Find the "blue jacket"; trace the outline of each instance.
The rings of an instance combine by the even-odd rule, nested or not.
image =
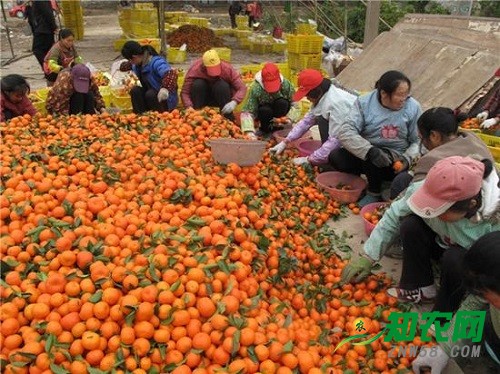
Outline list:
[[[145,65],[140,68],[134,64],[132,67],[133,72],[142,80],[147,81],[150,86],[156,91],[159,91],[162,86],[162,81],[166,73],[170,70],[172,70],[171,66],[168,63],[163,57],[159,56],[152,56],[152,57],[148,64]],[[172,90],[169,90],[169,94],[167,101],[169,107],[174,108],[177,106],[178,100],[178,94],[176,89],[174,92],[170,92]]]

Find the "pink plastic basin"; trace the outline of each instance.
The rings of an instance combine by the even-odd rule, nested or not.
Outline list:
[[[291,129],[284,129],[282,130],[274,131],[273,136],[276,140],[278,143],[284,140],[289,133],[290,133]],[[312,134],[309,130],[304,133],[302,137],[288,144],[288,146],[295,146],[295,147],[304,139],[310,139],[312,138]]]
[[[303,157],[308,156],[321,147],[321,141],[317,140],[302,140],[296,146],[299,151],[299,155]]]
[[[360,211],[360,216],[362,217],[364,224],[365,232],[368,237],[371,233],[375,227],[375,224],[374,224],[370,221],[364,218],[364,214],[368,212],[370,213],[376,210],[377,208],[389,205],[389,203],[385,202],[376,202],[365,205]]]
[[[356,202],[367,185],[367,182],[362,178],[356,175],[334,171],[320,173],[316,178],[316,181],[320,187],[328,192],[332,198],[342,203],[349,203]],[[352,189],[340,189],[336,187],[340,184],[345,185],[349,185]]]

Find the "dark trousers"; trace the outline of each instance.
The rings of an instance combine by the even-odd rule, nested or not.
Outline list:
[[[70,105],[69,114],[96,114],[95,107],[95,100],[94,96],[92,92],[88,92],[87,94],[74,92],[70,99]]]
[[[319,127],[318,128],[320,135],[320,139],[322,144],[326,142],[328,140],[329,136],[329,121],[323,117],[321,116],[317,116],[315,120],[315,124]]]
[[[396,176],[393,180],[390,187],[390,199],[392,200],[399,196],[400,193],[404,191],[408,187],[411,182],[413,178],[413,176],[406,171],[404,171],[400,173],[396,175]]]
[[[5,121],[9,120],[17,116],[10,110],[8,109],[3,109],[3,113]]]
[[[362,160],[349,152],[343,148],[340,149],[332,151],[329,156],[329,162],[334,169],[338,171],[359,175],[361,174],[365,174],[367,178],[368,184],[367,190],[372,193],[380,194],[383,181],[392,181],[396,175],[391,166],[382,168],[377,167],[370,162]]]
[[[426,224],[422,218],[412,214],[402,219],[400,227],[400,235],[403,248],[403,261],[402,272],[399,287],[405,289],[414,289],[429,286],[434,283],[434,275],[432,269],[432,260],[440,260],[440,285],[434,307],[434,311],[447,312],[453,312],[457,310],[465,294],[465,290],[462,284],[462,261],[466,252],[464,248],[456,246],[444,249],[436,243],[436,233]]]
[[[217,80],[212,83],[202,79],[195,79],[191,88],[190,94],[194,109],[200,109],[206,106],[216,106],[221,110],[229,101],[230,103],[232,97],[231,92],[231,87],[229,83],[221,79]],[[234,113],[230,113],[224,116],[230,120],[234,120]]]
[[[47,54],[54,43],[54,34],[42,34],[34,33],[33,38],[32,51],[40,65],[43,68],[44,59]]]
[[[490,311],[488,310],[486,315],[484,328],[483,339],[484,342],[487,342],[490,347],[497,356],[496,358],[500,360],[500,338],[497,334],[494,328]]]
[[[272,131],[271,125],[272,118],[279,118],[285,116],[289,112],[291,103],[287,100],[283,98],[275,99],[271,104],[260,105],[258,108],[258,112],[257,117],[260,122],[260,130],[265,133]]]
[[[48,86],[53,86],[57,78],[58,74],[53,72],[49,74],[45,74],[46,79],[48,84]]]
[[[133,112],[137,114],[141,114],[147,111],[154,111],[163,112],[168,110],[166,102],[159,102],[157,97],[158,91],[151,88],[147,89],[140,86],[136,86],[131,89],[130,93],[132,104]]]
[[[231,24],[231,28],[235,29],[237,27],[236,20],[236,14],[229,13]]]

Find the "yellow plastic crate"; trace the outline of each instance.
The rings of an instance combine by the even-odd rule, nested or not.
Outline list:
[[[110,107],[111,105],[112,99],[111,90],[110,86],[99,86],[99,91],[104,101],[106,107]]]
[[[488,148],[490,151],[495,161],[496,162],[500,162],[500,147],[496,147],[488,146]]]
[[[251,44],[251,41],[247,38],[240,38],[239,41],[239,46],[243,49],[249,49]]]
[[[158,28],[157,24],[153,23],[149,23],[131,22],[131,27],[130,32],[134,37],[141,38],[146,38],[150,37],[153,38],[157,38],[158,36]]]
[[[248,38],[252,33],[252,31],[248,30],[241,30],[237,29],[239,30],[233,30],[233,31],[238,39],[243,38]]]
[[[317,29],[317,25],[315,25],[307,23],[300,23],[302,24],[298,24],[296,28],[296,32],[297,34],[308,35],[313,35],[316,33]]]
[[[322,51],[323,43],[323,36],[319,35],[299,35],[287,34],[286,37],[287,44],[287,48],[289,52],[298,54],[300,53],[304,54],[319,53]]]
[[[169,12],[165,12],[165,20],[170,23],[177,23],[182,17],[183,19],[187,18],[188,14],[187,12],[181,11],[167,11]]]
[[[131,110],[132,108],[132,104],[130,94],[124,95],[121,93],[116,89],[111,88],[111,102],[112,106],[116,107],[122,110]]]
[[[133,9],[130,17],[133,21],[137,22],[152,23],[156,23],[158,22],[158,18],[156,10],[144,9]]]
[[[232,36],[234,32],[234,30],[229,28],[212,28],[211,30],[213,31],[216,36]]]
[[[179,48],[169,48],[167,51],[167,59],[169,63],[181,63],[186,61],[187,57],[187,52],[185,51],[180,51]]]
[[[287,62],[283,63],[273,63],[279,68],[281,75],[287,79],[291,78],[290,77],[290,69]]]
[[[287,48],[287,43],[283,43],[275,42],[272,45],[272,52],[277,53],[284,53]]]
[[[248,29],[249,27],[248,25],[249,21],[249,17],[246,15],[236,15],[236,19],[235,17],[237,28],[241,30]]]
[[[478,135],[483,141],[487,146],[493,147],[500,148],[500,137],[486,134],[480,133],[475,134]]]
[[[263,64],[250,64],[248,65],[242,65],[239,70],[242,74],[249,73],[250,73],[254,74],[263,69]]]
[[[146,3],[141,2],[137,3],[134,3],[134,8],[137,9],[148,9],[153,10],[154,8],[154,4],[152,3]]]
[[[269,43],[255,42],[251,42],[250,45],[250,51],[253,53],[260,54],[271,53],[273,49],[273,45]]]
[[[320,70],[322,57],[321,53],[317,54],[302,54],[288,53],[288,62],[291,69],[300,70],[307,69],[305,68],[310,68]]]
[[[216,50],[220,58],[221,59],[226,61],[229,62],[231,61],[231,50],[230,48],[222,47],[217,47],[212,49]]]
[[[188,17],[187,19],[188,23],[201,27],[208,27],[209,23],[209,21],[207,18],[197,17]]]

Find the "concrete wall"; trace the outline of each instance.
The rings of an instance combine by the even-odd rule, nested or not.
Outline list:
[[[437,106],[457,107],[477,91],[493,74],[496,69],[500,67],[500,19],[409,14],[390,31],[381,34],[350,64],[339,74],[338,79],[347,86],[362,91],[370,91],[381,74],[388,70],[401,70],[412,80],[412,94],[422,105],[424,109]]]

